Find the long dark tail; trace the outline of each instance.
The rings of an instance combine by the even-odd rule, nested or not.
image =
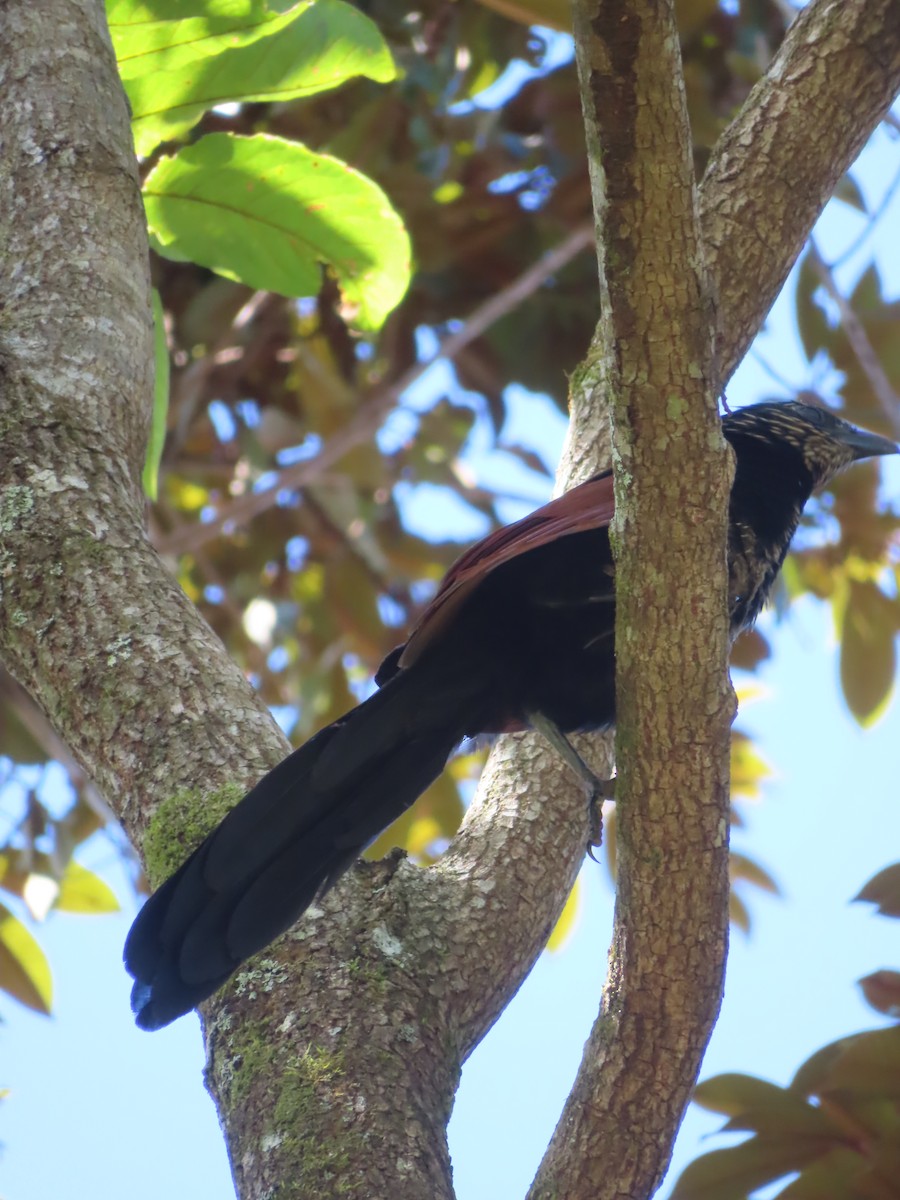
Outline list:
[[[148,1030],[163,1027],[213,993],[244,960],[288,928],[317,896],[332,885],[371,840],[407,808],[441,772],[452,749],[464,736],[465,714],[471,715],[471,685],[461,680],[459,689],[432,689],[415,668],[397,675],[380,691],[292,753],[249,792],[187,860],[147,901],[129,932],[124,951],[125,966],[135,978],[131,1001],[138,1025]]]

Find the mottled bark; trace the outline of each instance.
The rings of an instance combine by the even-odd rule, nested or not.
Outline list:
[[[0,652],[10,672],[30,691],[123,820],[138,842],[158,802],[188,789],[202,793],[234,780],[244,783],[279,757],[286,744],[265,709],[145,538],[141,475],[152,393],[152,329],[146,232],[125,100],[113,61],[101,3],[53,1],[40,9],[17,1],[0,7],[4,104],[0,108],[0,306],[4,315],[0,337]]]
[[[602,313],[592,350],[603,397],[612,406],[617,508],[613,534],[617,555],[617,731],[618,887],[613,941],[603,1002],[574,1087],[530,1194],[536,1198],[648,1196],[661,1180],[720,1005],[727,942],[729,729],[734,706],[726,669],[727,643],[725,545],[729,468],[717,420],[713,351],[714,320],[696,206],[690,135],[673,5],[582,0],[575,4],[575,33],[597,226]]]

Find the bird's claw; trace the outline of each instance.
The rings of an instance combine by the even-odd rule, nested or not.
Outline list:
[[[595,778],[594,785],[589,791],[588,799],[590,836],[587,845],[587,853],[593,862],[599,862],[593,852],[602,846],[603,824],[602,805],[605,800],[611,800],[615,798],[615,779],[601,780]]]

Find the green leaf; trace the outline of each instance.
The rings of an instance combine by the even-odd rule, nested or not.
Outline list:
[[[193,4],[193,14],[186,14],[183,0],[107,0],[107,19],[120,73],[125,78],[146,74],[212,55],[250,42],[267,31],[267,27],[280,19],[278,13],[269,11],[264,0],[206,0]]]
[[[402,222],[378,186],[342,162],[283,139],[261,135],[247,138],[214,133],[170,158],[163,158],[145,181],[143,196],[154,247],[169,258],[192,261],[253,287],[293,296],[315,296],[321,284],[320,261],[333,268],[346,302],[356,309],[356,323],[366,329],[377,328],[401,299],[409,283],[410,243]]]
[[[119,911],[120,905],[112,889],[97,875],[73,859],[69,863],[63,875],[54,907],[59,910],[83,914],[106,913]]]
[[[694,1102],[706,1109],[731,1117],[737,1116],[749,1109],[786,1106],[793,1112],[799,1106],[806,1107],[805,1101],[775,1084],[760,1078],[740,1073],[723,1073],[698,1084],[693,1095]]]
[[[865,1096],[900,1098],[900,1026],[883,1029],[867,1031],[839,1039],[815,1052],[798,1069],[790,1085],[790,1089],[808,1096],[843,1090]]]
[[[872,580],[851,580],[848,600],[843,617],[841,642],[840,671],[842,689],[850,711],[862,726],[870,725],[882,714],[892,691],[896,664],[895,645],[895,617],[891,603]]]
[[[159,293],[153,288],[152,299],[154,326],[154,343],[155,365],[154,396],[151,424],[142,477],[144,492],[150,500],[155,501],[158,495],[158,473],[165,442],[169,397],[170,364],[163,308]]]
[[[390,51],[373,21],[342,0],[317,0],[311,4],[301,4],[257,27],[235,47],[233,34],[219,35],[217,47],[208,40],[161,49],[137,60],[141,73],[133,62],[123,80],[132,110],[132,124],[137,154],[146,155],[160,142],[183,136],[207,110],[225,102],[284,101],[318,93],[361,75],[383,83],[396,77]],[[203,44],[204,52],[190,55],[190,46]]]
[[[264,0],[206,0],[193,4],[193,14],[186,14],[183,0],[107,0],[107,19],[120,73],[125,78],[161,69],[171,69],[181,63],[213,55],[251,41],[280,17],[268,10]]]
[[[737,1146],[703,1155],[689,1165],[678,1179],[669,1200],[745,1200],[750,1192],[789,1173],[796,1171],[825,1154],[829,1148],[828,1142],[819,1138],[788,1138],[754,1137]]]
[[[896,1099],[900,1097],[900,1026],[870,1031],[845,1040],[839,1054],[833,1062],[822,1090],[832,1091],[846,1089],[852,1092],[876,1097],[889,1096]]]
[[[857,1152],[846,1147],[838,1146],[829,1151],[823,1158],[805,1168],[799,1177],[778,1194],[778,1200],[849,1200],[853,1197],[863,1197],[868,1193],[859,1187],[860,1177],[865,1170],[865,1161]]]
[[[855,208],[863,214],[868,212],[865,200],[859,186],[853,177],[848,172],[839,181],[833,193],[834,198],[838,199],[849,206]]]
[[[27,928],[4,905],[0,904],[0,988],[29,1008],[45,1015],[50,1015],[52,1002],[52,978],[48,962],[42,950]]]

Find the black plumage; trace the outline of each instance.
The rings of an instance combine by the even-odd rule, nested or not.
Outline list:
[[[374,837],[411,804],[441,772],[450,753],[465,736],[549,725],[562,732],[611,726],[615,717],[614,570],[608,530],[614,507],[611,473],[605,472],[473,546],[452,567],[406,642],[387,657],[375,678],[381,690],[299,748],[261,780],[145,905],[132,927],[125,946],[125,966],[136,979],[131,1000],[141,1028],[162,1027],[207,997],[245,960],[290,926],[319,893],[332,884]],[[735,452],[736,468],[729,509],[729,600],[732,637],[757,619],[810,495],[856,459],[897,452],[893,442],[852,427],[821,408],[792,402],[757,404],[725,416],[722,430]]]

